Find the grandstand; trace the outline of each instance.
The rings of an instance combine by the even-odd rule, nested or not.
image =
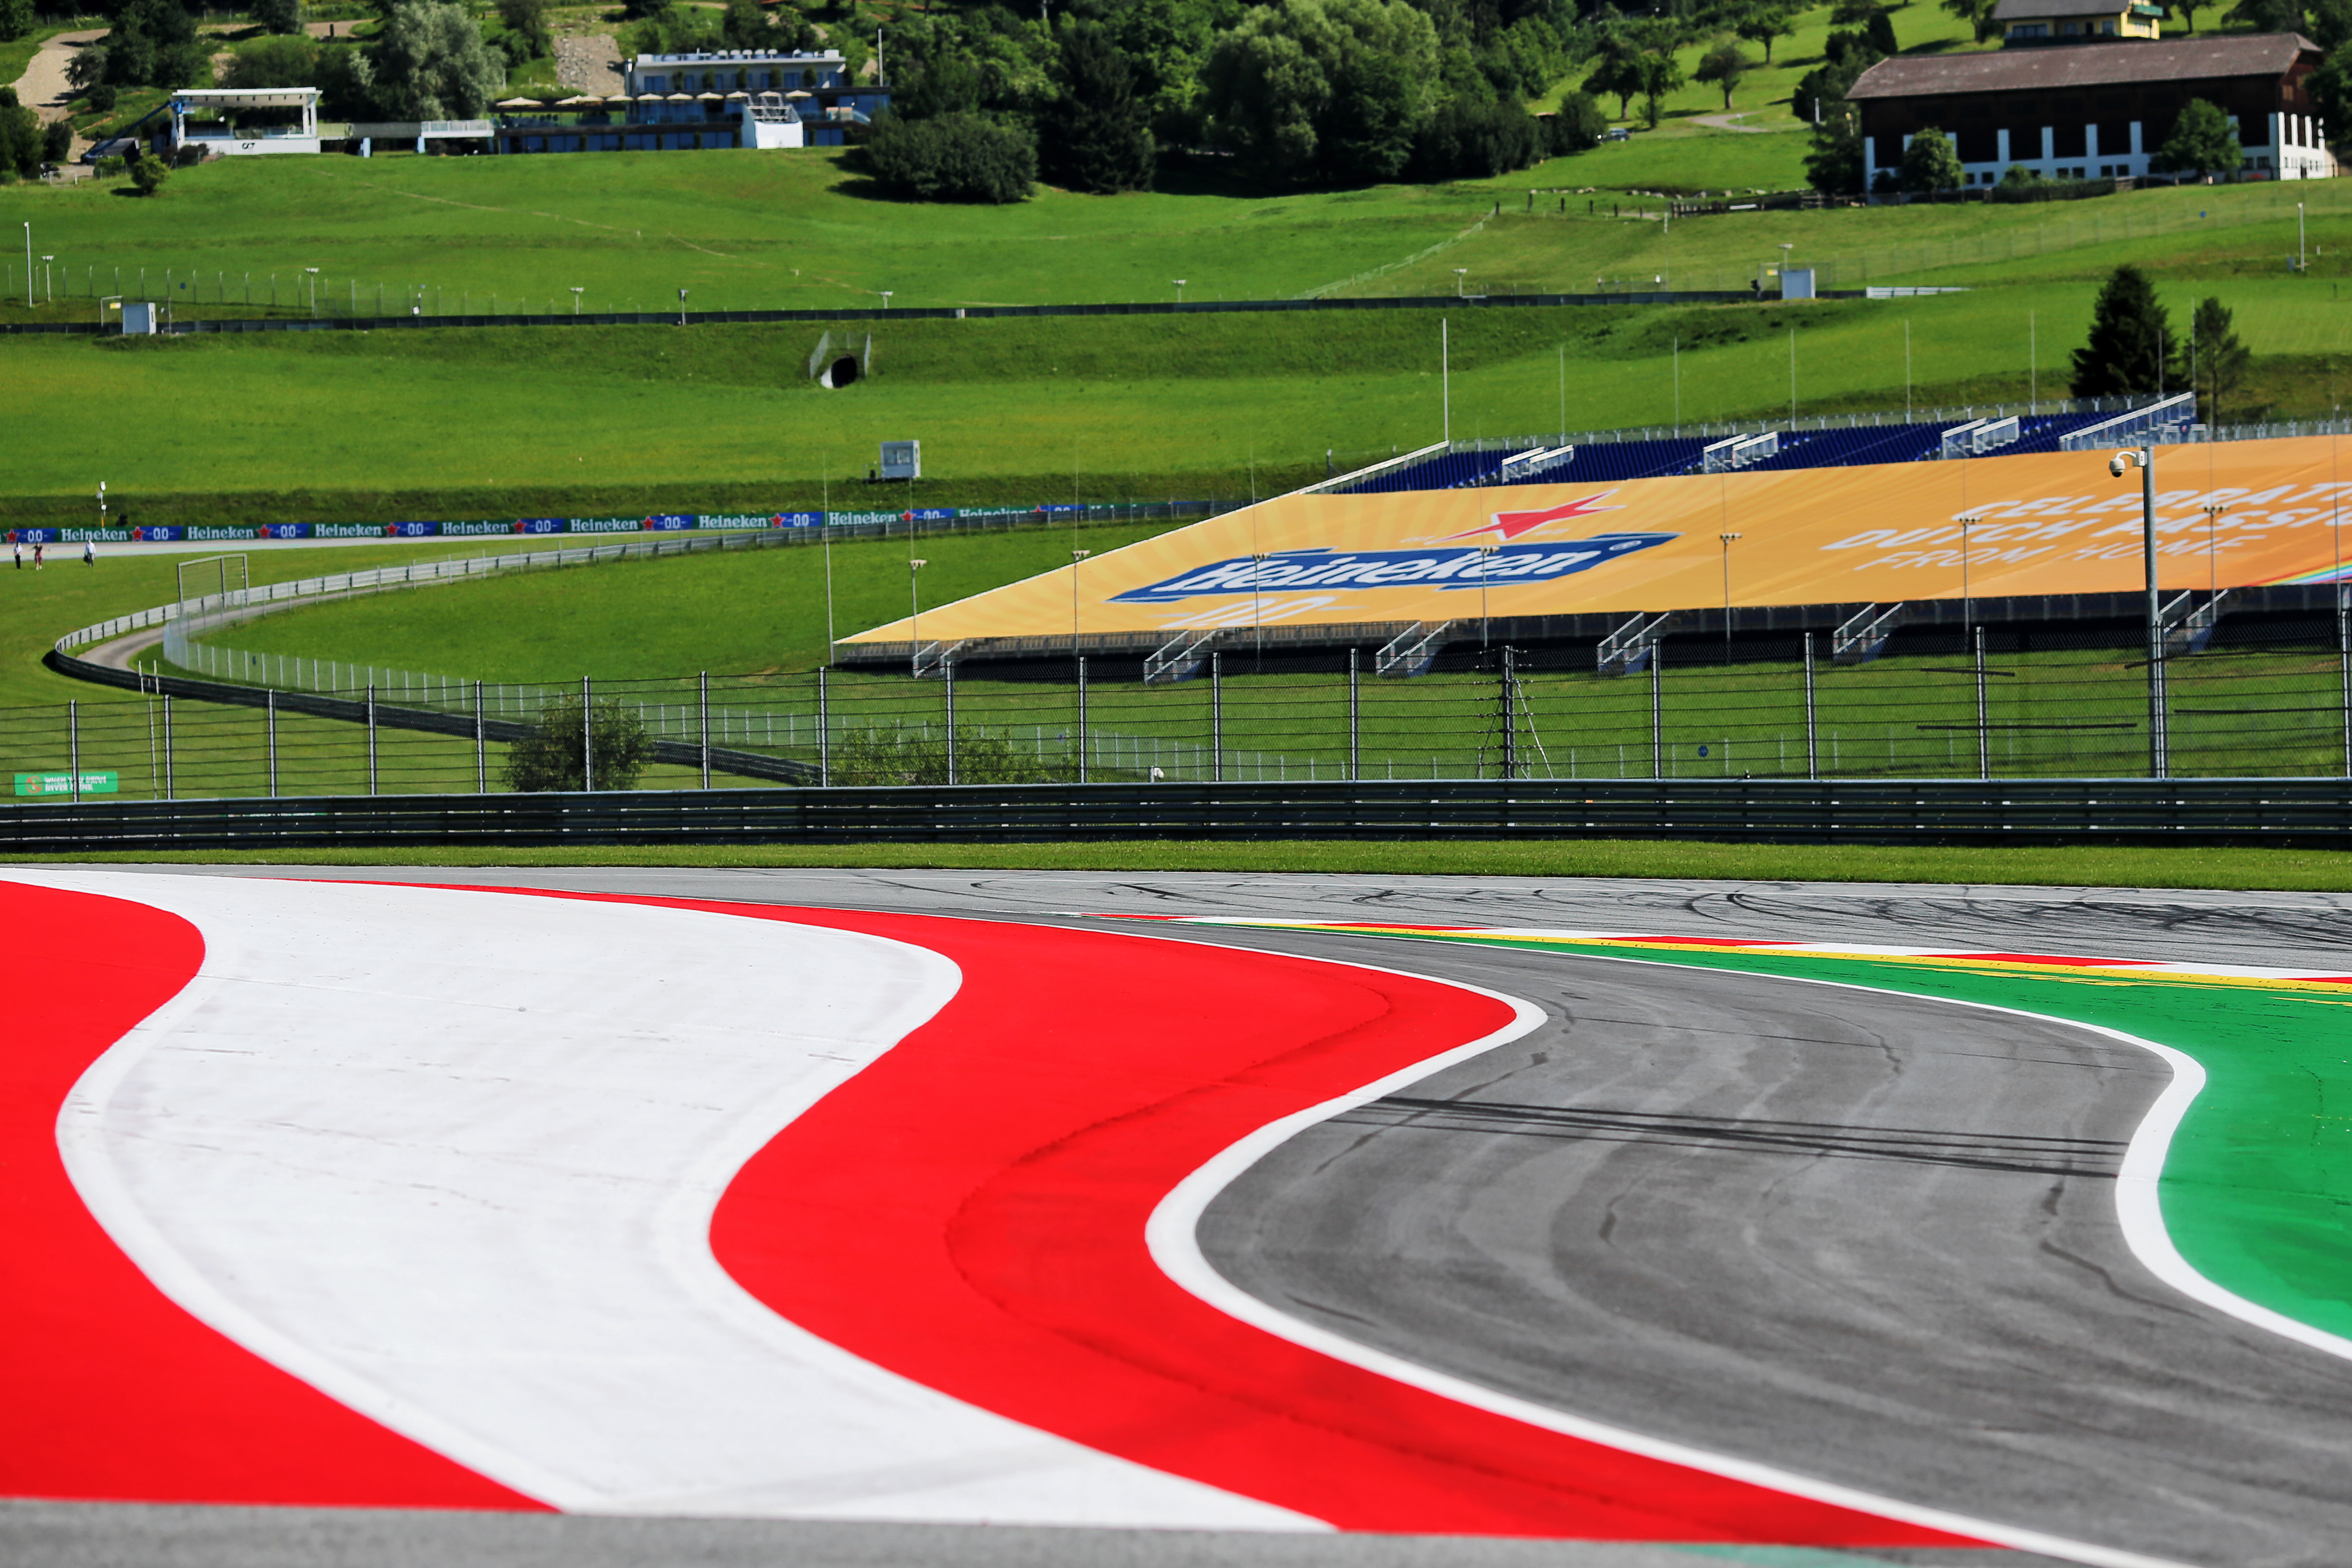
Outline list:
[[[1437,456],[1377,471],[1321,491],[1328,494],[1373,494],[1527,483],[1604,484],[1716,471],[1706,461],[1710,449],[1740,438],[1777,435],[1777,452],[1736,466],[1749,472],[1940,460],[1947,456],[2021,455],[2060,451],[2068,437],[2156,403],[2151,399],[2097,399],[2057,405],[2006,405],[1988,410],[1939,410],[1892,422],[1882,416],[1833,417],[1793,424],[1704,427],[1696,435],[1614,430],[1547,438],[1457,443]],[[1987,426],[2007,426],[1998,446],[1966,438]],[[2163,400],[2185,411],[2185,398]]]
[[[1054,573],[923,612],[919,645],[909,621],[874,628],[835,644],[835,661],[937,673],[950,664],[1051,676],[1082,656],[1109,679],[1188,679],[1223,647],[1293,668],[1355,665],[1370,674],[1410,675],[1446,667],[1449,649],[1583,649],[1605,674],[1652,668],[1674,641],[1704,642],[1707,658],[1791,658],[1809,634],[1824,659],[1857,661],[1993,627],[2011,645],[2059,629],[2134,646],[2146,619],[2140,482],[2111,476],[2104,452],[2129,442],[2157,445],[2158,562],[2167,623],[2201,647],[2231,618],[2334,616],[2352,567],[2344,525],[2352,500],[2331,436],[2198,428],[2186,394],[2171,397],[1677,431],[1633,430],[1553,439],[1438,444]]]

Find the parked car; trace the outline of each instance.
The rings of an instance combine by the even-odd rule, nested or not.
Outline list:
[[[1629,141],[1633,132],[1627,127],[1612,127],[1603,132],[1600,140],[1604,142]]]

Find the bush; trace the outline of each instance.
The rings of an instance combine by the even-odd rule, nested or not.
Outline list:
[[[1542,128],[1517,101],[1467,101],[1455,98],[1442,105],[1415,142],[1412,170],[1422,179],[1488,178],[1531,165],[1545,154]]]
[[[169,171],[161,158],[150,156],[141,158],[131,165],[130,173],[133,184],[142,197],[151,197],[157,194],[167,179]]]
[[[1035,142],[1026,130],[969,113],[950,113],[924,121],[907,121],[887,114],[875,126],[863,152],[866,168],[885,187],[922,200],[1007,203],[1026,199],[1038,174]]]
[[[110,82],[100,81],[89,87],[84,96],[89,109],[92,111],[100,113],[110,112],[115,107],[118,100],[118,89]]]
[[[32,30],[34,19],[34,6],[31,0],[0,0],[0,40],[8,40],[21,37]]]
[[[1563,97],[1557,114],[1549,121],[1549,152],[1553,154],[1581,153],[1596,146],[1610,124],[1602,106],[1589,94],[1575,91]]]
[[[554,701],[543,709],[530,732],[509,746],[502,775],[507,785],[517,792],[579,791],[585,786],[583,753],[583,710],[577,697]],[[606,700],[595,703],[587,727],[594,787],[598,790],[632,790],[650,756],[651,744],[636,710]]]
[[[296,35],[302,31],[301,6],[300,0],[254,0],[251,13],[256,22],[272,35]]]
[[[61,163],[69,156],[74,135],[73,128],[68,121],[57,121],[44,127],[43,139],[43,157],[47,163]]]
[[[830,778],[835,785],[933,785],[950,783],[947,738],[900,723],[847,732],[834,744]],[[1076,767],[1066,759],[1045,759],[1017,754],[1005,738],[960,724],[955,730],[955,782],[961,784],[1019,784],[1067,782],[1076,778]]]

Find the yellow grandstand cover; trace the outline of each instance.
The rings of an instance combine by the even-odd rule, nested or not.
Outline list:
[[[2143,586],[2139,476],[2112,479],[2101,451],[1633,480],[1611,485],[1538,485],[1353,496],[1289,495],[1088,560],[1076,568],[1076,622],[1082,633],[1168,631],[1265,624],[1396,622],[1706,607],[1724,603],[1727,531],[1731,603],[1745,605],[1888,602],[1962,595],[1962,518],[1969,518],[1966,592],[1975,597],[2132,591]],[[2344,512],[2352,510],[2331,437],[2160,447],[2156,464],[2162,584],[2175,589],[2324,582],[2342,577]],[[1069,635],[1075,610],[1069,568],[922,612],[924,641]],[[905,642],[911,627],[898,620],[845,641]],[[2210,524],[2205,507],[2227,506]]]

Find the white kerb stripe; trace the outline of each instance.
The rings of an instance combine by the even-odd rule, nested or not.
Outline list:
[[[108,1231],[159,1288],[210,1326],[369,1416],[525,1494],[570,1510],[1291,1530],[1324,1528],[1303,1516],[1118,1459],[973,1407],[863,1361],[782,1320],[731,1281],[708,1249],[709,1218],[728,1180],[782,1127],[932,1016],[961,983],[953,963],[918,946],[818,927],[641,905],[375,885],[60,870],[16,879],[121,898],[180,914],[201,930],[208,950],[198,979],[89,1069],[60,1117],[59,1140],[76,1188]]]

